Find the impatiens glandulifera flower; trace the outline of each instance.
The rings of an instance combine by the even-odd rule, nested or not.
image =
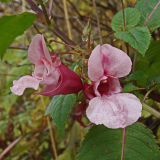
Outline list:
[[[87,107],[86,113],[89,120],[97,125],[102,124],[109,128],[123,128],[136,122],[141,115],[142,105],[137,97],[132,94],[126,93],[120,93],[122,89],[119,80],[119,78],[123,77],[129,74],[131,70],[132,63],[128,55],[121,50],[114,47],[106,44],[101,46],[99,45],[93,50],[89,59],[88,64],[88,75],[92,82],[92,84],[85,87],[85,92],[87,96],[90,99],[88,109]]]
[[[29,47],[28,53],[28,57],[31,62],[35,65],[35,69],[32,75],[33,76],[28,75],[21,77],[19,80],[13,81],[13,87],[11,87],[11,91],[15,94],[21,96],[26,88],[32,88],[36,90],[38,89],[39,85],[40,84],[44,84],[45,86],[44,90],[40,93],[39,94],[47,96],[52,96],[60,94],[65,94],[76,93],[80,91],[83,87],[82,82],[80,78],[77,74],[61,63],[60,59],[55,55],[51,54],[53,55],[51,56],[46,46],[45,41],[43,35],[37,34],[32,40],[32,41]]]

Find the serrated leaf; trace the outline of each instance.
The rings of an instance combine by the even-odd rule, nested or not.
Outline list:
[[[122,129],[110,129],[101,125],[99,126],[95,126],[91,128],[80,148],[78,156],[78,160],[117,160],[121,159],[122,139]],[[159,160],[160,158],[160,151],[150,130],[145,128],[143,125],[137,123],[131,126],[127,127],[126,132],[126,137],[125,150],[124,148],[125,154],[125,160]]]
[[[140,53],[143,55],[145,55],[145,53],[147,50],[150,44],[151,36],[149,31],[147,27],[137,27],[133,28],[127,31],[123,32],[119,32],[115,33],[115,36],[119,39],[120,39],[128,43],[135,49]]]
[[[47,109],[46,114],[51,116],[53,119],[54,123],[55,123],[59,134],[62,135],[64,134],[65,125],[72,110],[76,103],[76,95],[74,94],[68,94],[70,95],[66,95],[54,96],[49,105]]]
[[[34,14],[28,12],[24,12],[24,13],[18,15],[8,16],[4,16],[0,18],[0,50],[0,57],[2,58],[7,48],[9,47],[16,37],[24,33],[25,30],[30,27],[35,19],[36,18]]]
[[[126,8],[124,11],[126,26],[126,30],[130,29],[135,26],[137,25],[140,20],[140,14],[138,10],[133,8]],[[122,31],[124,31],[124,22],[123,11],[120,11],[113,17],[112,22],[112,29],[117,32]]]
[[[136,5],[137,10],[138,9],[142,16],[141,15],[140,25],[144,25],[148,26],[148,28],[152,31],[153,31],[159,27],[160,27],[160,0],[147,0],[149,1],[143,0],[139,0]]]

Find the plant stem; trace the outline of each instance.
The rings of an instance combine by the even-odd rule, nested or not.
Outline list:
[[[133,61],[132,73],[133,71],[134,73],[136,65],[137,53],[135,51]]]
[[[47,120],[49,131],[50,136],[51,140],[52,147],[55,158],[55,160],[58,160],[58,156],[57,152],[54,138],[53,133],[52,124],[49,117],[47,115]]]
[[[26,50],[24,51],[28,50],[28,47],[19,47],[11,46],[7,49],[11,49],[22,50]]]
[[[142,102],[143,104],[143,109],[155,116],[156,118],[160,119],[160,112],[159,112],[145,103],[145,101],[151,92],[156,89],[156,86],[153,86],[145,95]]]
[[[53,4],[53,0],[50,0],[49,3],[49,8],[48,12],[49,18],[50,20],[52,17],[52,12]]]
[[[126,29],[126,20],[125,16],[124,5],[123,0],[121,0],[122,8],[123,17],[124,27],[124,32]]]
[[[47,23],[49,25],[52,23],[50,22],[48,14],[44,4],[43,5],[43,1],[41,0],[39,0],[39,2],[42,8],[43,12],[44,15]]]
[[[52,43],[53,42],[64,45],[65,46],[69,47],[73,49],[77,48],[76,47],[72,45],[67,44],[63,42],[52,39],[48,42]]]
[[[156,11],[160,4],[160,0],[159,0],[155,6],[154,7],[150,14],[148,14],[147,18],[145,20],[144,25],[146,26],[149,20],[150,20],[154,13]]]
[[[9,152],[10,152],[13,147],[23,138],[21,137],[20,137],[15,140],[10,144],[8,146],[0,155],[0,160],[3,160],[4,156]]]
[[[147,99],[151,92],[155,90],[156,88],[156,86],[153,86],[144,96],[143,101],[144,103],[146,99]]]
[[[53,132],[52,125],[50,121],[50,119],[47,115],[47,123],[49,131],[49,133],[51,140],[52,149],[54,154],[55,160],[58,160],[58,156],[56,148],[55,140],[53,135],[54,133]],[[42,104],[45,110],[45,105],[44,98],[41,96],[40,96]]]
[[[126,31],[126,19],[125,15],[124,6],[123,0],[121,0],[122,7],[123,21],[124,24],[123,31]],[[126,43],[125,42],[126,47],[126,51],[129,56],[129,45]]]
[[[143,109],[150,113],[157,118],[160,119],[160,112],[159,112],[145,103],[143,103]]]
[[[68,12],[67,4],[66,0],[63,0],[63,7],[65,15],[65,19],[67,27],[68,33],[69,38],[72,40],[71,26],[70,24]]]
[[[95,12],[97,23],[99,35],[100,44],[103,44],[103,42],[101,34],[100,22],[97,10],[96,1],[96,0],[91,1],[93,2],[93,6],[95,10]]]
[[[124,160],[125,156],[125,150],[126,136],[126,128],[123,128],[122,135],[122,145],[121,156],[121,160]]]

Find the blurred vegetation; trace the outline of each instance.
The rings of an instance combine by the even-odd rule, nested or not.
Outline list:
[[[0,16],[9,15],[13,15],[28,11],[33,13],[33,9],[38,14],[38,18],[30,28],[22,35],[16,38],[16,39],[6,51],[2,61],[0,61],[0,153],[2,153],[8,146],[11,147],[4,157],[5,160],[47,160],[54,159],[54,151],[51,140],[50,132],[52,129],[56,142],[56,149],[59,156],[59,160],[74,160],[81,141],[84,139],[84,136],[88,129],[82,127],[79,123],[75,122],[73,124],[73,115],[69,119],[69,123],[67,124],[64,137],[59,136],[53,122],[51,128],[49,128],[51,120],[44,114],[51,98],[43,98],[39,96],[35,96],[33,90],[28,89],[23,96],[19,97],[11,94],[10,90],[13,80],[17,79],[21,76],[27,74],[31,74],[33,67],[27,59],[27,49],[33,36],[38,33],[43,33],[46,38],[49,50],[59,55],[64,63],[70,66],[76,61],[76,64],[81,63],[81,53],[87,50],[84,63],[85,65],[91,50],[96,44],[100,43],[99,38],[99,31],[97,26],[96,13],[92,0],[67,0],[67,5],[69,17],[69,21],[71,26],[71,35],[69,35],[66,23],[63,2],[63,0],[43,0],[43,3],[46,9],[50,19],[54,20],[48,26],[45,17],[38,8],[34,7],[31,9],[32,6],[24,0],[0,0]],[[120,0],[102,0],[96,2],[97,9],[101,28],[101,34],[103,43],[108,43],[127,51],[126,45],[124,42],[115,39],[114,34],[111,28],[111,21],[115,13],[122,9],[122,6]],[[122,81],[124,88],[127,92],[133,92],[143,98],[147,91],[151,89],[153,84],[153,80],[150,81],[150,77],[142,79],[143,75],[140,71],[138,71],[131,74],[126,80]],[[152,115],[152,114],[144,110],[143,117],[139,120],[147,125],[153,132],[159,145],[160,143],[160,119]],[[154,106],[155,110],[160,110],[160,97],[159,86],[157,86],[156,91],[153,92],[147,100],[147,104]],[[138,55],[136,69],[145,70],[142,64],[148,63],[147,58],[142,62],[138,59],[140,56]],[[136,0],[125,0],[124,3],[125,7],[131,7],[135,5]],[[160,30],[158,29],[152,34],[154,40],[159,40],[160,36]],[[35,1],[35,3],[41,10],[42,8],[41,1]],[[89,50],[87,42],[89,37],[92,39]],[[132,58],[134,50],[130,47],[130,54]],[[81,69],[74,66],[74,68],[79,74]],[[13,142],[17,143],[13,148],[12,146]],[[159,82],[159,78],[154,80]],[[72,45],[76,46],[73,50]]]

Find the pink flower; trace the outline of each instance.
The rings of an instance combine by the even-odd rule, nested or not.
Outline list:
[[[36,90],[38,89],[39,85],[40,84],[44,84],[45,86],[44,90],[39,94],[47,96],[52,96],[60,94],[64,94],[75,93],[79,92],[83,87],[82,83],[78,75],[74,72],[61,63],[60,59],[56,56],[54,55],[50,56],[50,54],[46,46],[45,41],[43,35],[37,34],[33,39],[29,47],[28,53],[28,57],[31,62],[35,65],[35,69],[32,75],[32,76],[27,75],[13,82],[13,87],[11,87],[11,91],[15,94],[18,95],[22,95],[25,89],[28,88],[32,88]]]
[[[91,99],[88,107],[86,111],[87,116],[92,123],[98,124],[102,124],[109,128],[123,128],[136,122],[141,115],[142,105],[137,97],[131,94],[124,93],[120,93],[122,89],[118,78],[124,77],[124,76],[128,75],[131,70],[132,63],[128,55],[122,51],[110,45],[99,45],[93,50],[89,59],[88,64],[88,77],[92,80],[92,84],[88,86],[85,90],[87,96]]]
[[[141,115],[142,106],[140,102],[137,97],[132,94],[124,93],[118,93],[120,94],[115,94],[108,96],[96,97],[91,100],[90,99],[89,105],[86,112],[87,114],[87,116],[91,122],[96,124],[97,125],[102,124],[109,128],[124,128],[127,126],[132,124],[138,120],[138,119]]]

